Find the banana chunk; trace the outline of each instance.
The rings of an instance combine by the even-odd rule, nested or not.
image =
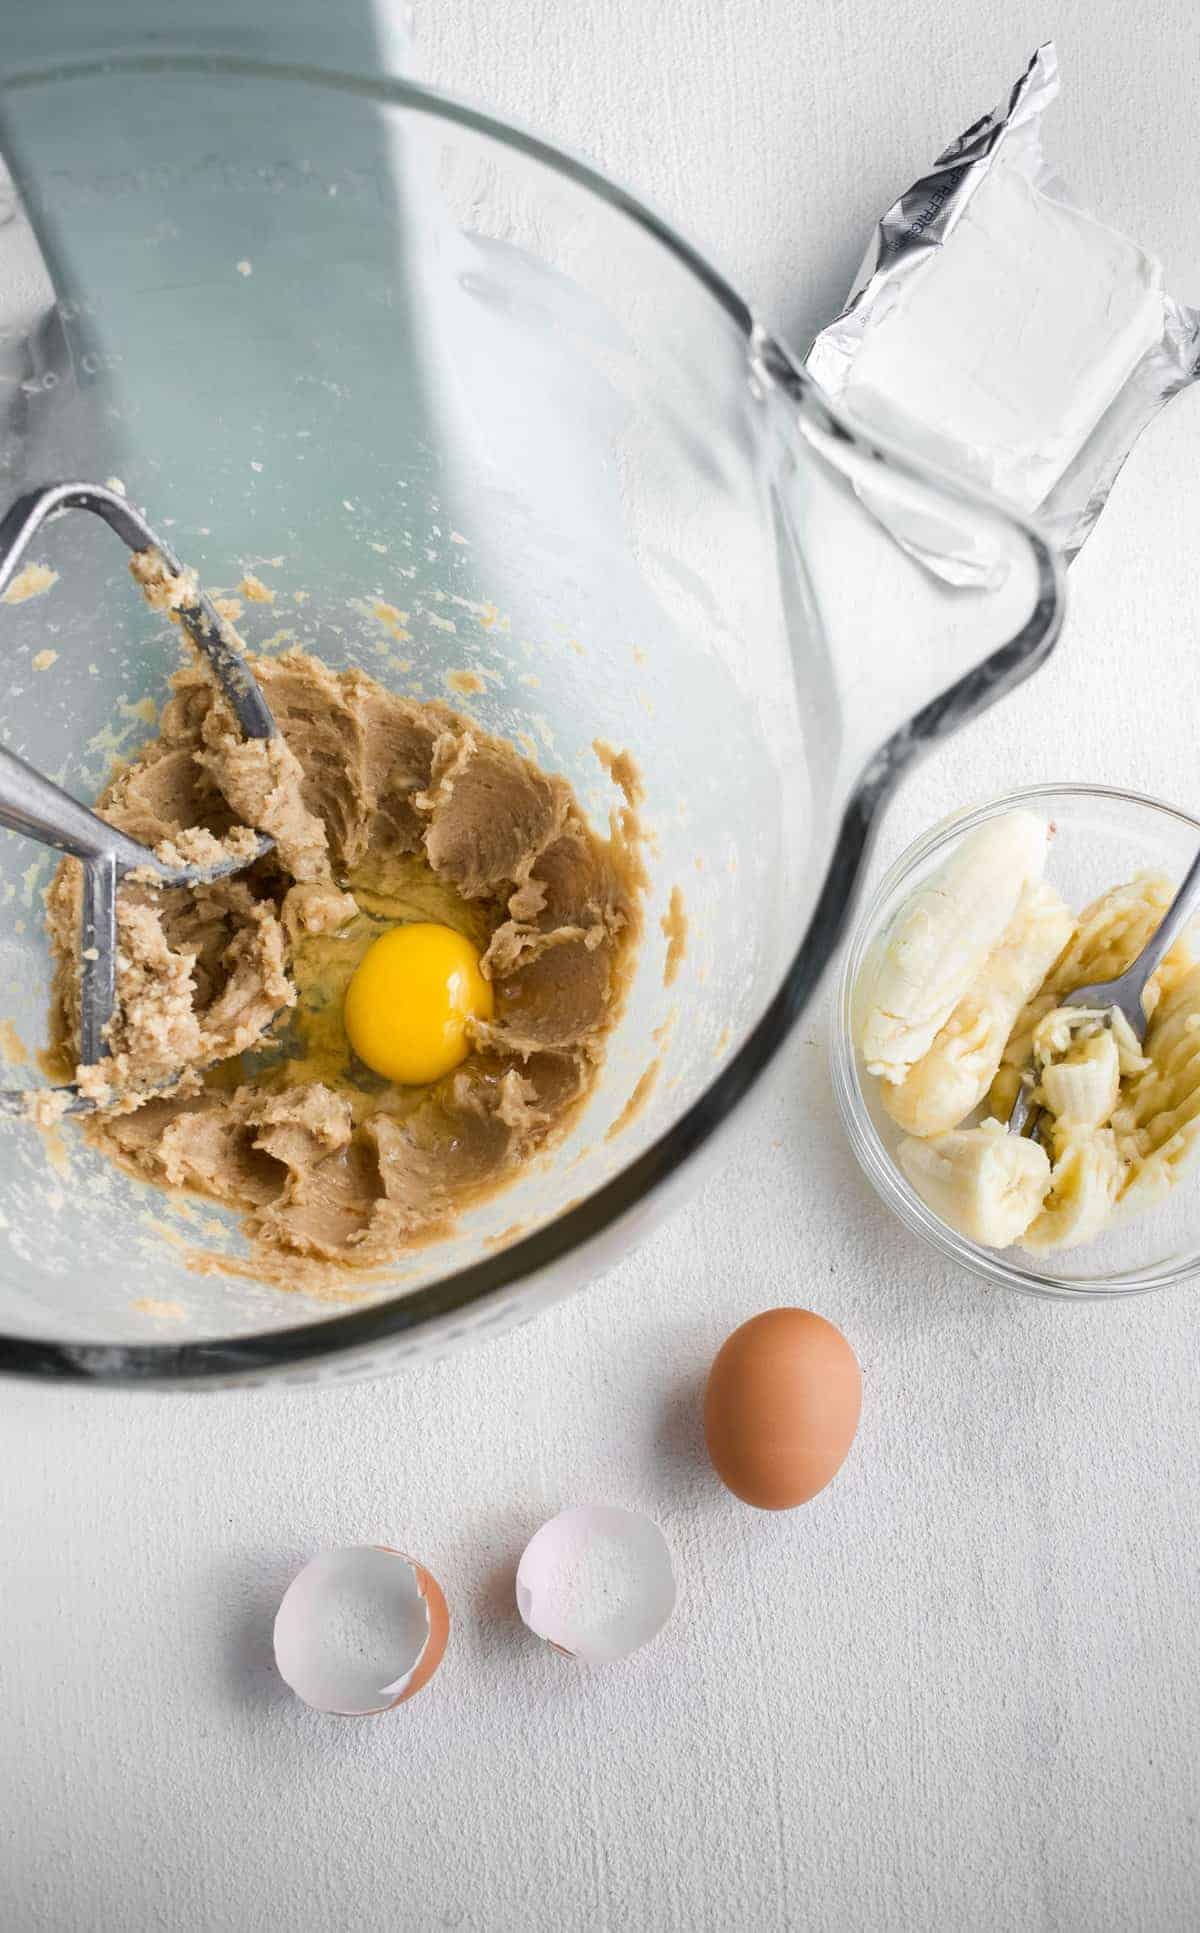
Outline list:
[[[1175,889],[1163,874],[1145,872],[1097,897],[1080,915],[1074,931],[1039,992],[1028,1003],[1017,1020],[1003,1057],[1004,1065],[1022,1068],[1033,1058],[1035,1030],[1044,1017],[1060,1006],[1061,997],[1083,985],[1118,978],[1134,961],[1158,927]],[[1194,961],[1187,933],[1178,940],[1148,986],[1144,1003],[1149,1014],[1166,986],[1177,980]]]
[[[884,1085],[881,1096],[886,1112],[909,1134],[923,1138],[947,1132],[963,1122],[985,1098],[999,1068],[1003,1051],[1019,1014],[1040,986],[1072,934],[1073,916],[1055,889],[1042,879],[1025,886],[1011,923],[927,1051],[909,1070],[899,1085]]]
[[[928,1139],[905,1138],[897,1152],[898,1163],[918,1195],[943,1222],[979,1244],[1002,1249],[1019,1240],[1037,1217],[1051,1185],[1050,1159],[1039,1142],[1008,1134],[999,1122],[991,1121],[974,1128],[959,1129]]]
[[[999,1249],[1018,1243],[1034,1255],[1073,1249],[1097,1239],[1113,1222],[1162,1200],[1200,1148],[1200,951],[1193,928],[1178,939],[1145,990],[1145,1042],[1116,1007],[1083,1008],[1067,1004],[1077,988],[1117,978],[1131,965],[1157,929],[1174,893],[1169,878],[1149,871],[1098,896],[1076,920],[1043,874],[1048,830],[1029,813],[1013,813],[978,829],[906,903],[862,976],[869,1006],[860,1044],[868,1069],[880,1079],[882,1108],[905,1133],[894,1157],[919,1198],[946,1224],[980,1245]],[[1039,1138],[1010,1137],[1005,1128],[1019,1085],[1033,1069],[1033,1101],[1043,1111]],[[968,1128],[985,1098],[994,1118]]]
[[[1041,1212],[1021,1237],[1021,1246],[1034,1253],[1068,1250],[1093,1240],[1109,1223],[1125,1171],[1112,1129],[1085,1128],[1056,1130],[1050,1188]]]
[[[987,822],[962,839],[943,865],[922,884],[898,914],[879,961],[860,1046],[868,1071],[885,1082],[899,1086],[912,1066],[926,1054],[1012,923],[1024,888],[1044,872],[1048,837],[1046,824],[1031,813],[1018,811]]]
[[[1128,1085],[1111,1119],[1127,1171],[1119,1203],[1122,1213],[1150,1206],[1168,1192],[1200,1141],[1200,969],[1199,965],[1176,980],[1159,999],[1142,1046],[1148,1064]]]
[[[1060,1126],[1073,1129],[1102,1128],[1107,1124],[1118,1102],[1122,1069],[1117,1041],[1111,1028],[1077,1039],[1062,1058],[1044,1064],[1034,1099],[1051,1112]]]

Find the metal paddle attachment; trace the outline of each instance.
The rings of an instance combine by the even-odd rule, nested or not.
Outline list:
[[[91,1066],[108,1054],[105,1032],[116,1005],[117,893],[121,880],[134,869],[166,886],[196,887],[243,870],[272,849],[273,839],[260,833],[256,852],[208,868],[166,866],[149,850],[104,821],[14,753],[0,745],[0,826],[78,858],[84,867],[80,951],[80,1065]],[[171,578],[182,578],[183,568],[171,549],[125,499],[108,488],[88,483],[56,483],[18,497],[0,523],[0,596],[12,582],[36,533],[48,519],[73,510],[86,510],[101,518],[133,554],[156,550]],[[178,605],[178,616],[192,643],[205,656],[245,738],[269,739],[277,731],[273,716],[249,666],[225,638],[219,616],[207,595],[197,586],[193,600]],[[0,1090],[0,1113],[18,1114],[28,1107],[28,1091]],[[71,1085],[68,1113],[85,1112],[95,1106]]]

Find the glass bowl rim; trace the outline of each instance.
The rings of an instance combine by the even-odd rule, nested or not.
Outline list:
[[[1062,563],[1030,523],[1009,507],[866,434],[836,409],[785,344],[766,330],[731,284],[672,222],[582,158],[455,96],[410,81],[219,53],[163,52],[92,57],[70,62],[49,62],[6,75],[0,83],[0,109],[8,94],[108,75],[207,74],[300,83],[383,104],[405,106],[472,130],[528,156],[607,202],[680,262],[739,330],[755,368],[777,383],[817,435],[857,455],[867,467],[890,468],[997,514],[1027,537],[1038,568],[1034,609],[1019,633],[892,734],[848,791],[809,924],[771,999],[741,1045],[686,1111],[650,1146],[591,1195],[509,1246],[429,1284],[327,1318],[254,1334],[166,1343],[71,1342],[0,1334],[0,1374],[43,1380],[192,1389],[283,1375],[325,1358],[370,1352],[422,1331],[434,1342],[447,1321],[500,1299],[618,1224],[705,1144],[760,1078],[810,1000],[851,918],[862,869],[883,804],[912,759],[1032,673],[1053,647],[1062,619]],[[36,211],[36,189],[21,164],[20,143],[5,138],[16,186]]]
[[[1105,784],[1080,781],[1029,785],[951,813],[910,843],[899,855],[859,909],[839,963],[830,1032],[830,1063],[834,1090],[848,1139],[867,1180],[904,1226],[951,1261],[987,1281],[1035,1298],[1069,1302],[1108,1302],[1184,1284],[1200,1273],[1200,1248],[1193,1263],[1075,1284],[1029,1268],[1019,1269],[1004,1260],[1007,1251],[989,1250],[952,1230],[923,1204],[888,1153],[866,1106],[853,1037],[853,1003],[855,983],[884,908],[925,861],[980,824],[1010,810],[1091,799],[1147,809],[1191,831],[1200,846],[1200,819],[1153,795]]]

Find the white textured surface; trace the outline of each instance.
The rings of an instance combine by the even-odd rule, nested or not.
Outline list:
[[[288,1396],[101,1399],[7,1388],[0,1403],[3,1755],[0,1887],[13,1928],[460,1928],[1185,1929],[1198,1924],[1200,1318],[1186,1292],[1113,1309],[1047,1307],[986,1291],[943,1267],[888,1220],[853,1166],[827,1097],[821,1014],[799,1029],[778,1098],[749,1108],[729,1139],[722,1182],[591,1293],[498,1345],[388,1384]],[[995,98],[1045,32],[1057,32],[1066,86],[1050,139],[1081,193],[1162,253],[1179,292],[1200,295],[1198,64],[1193,6],[966,0],[949,12],[917,0],[592,0],[588,7],[523,0],[449,8],[418,0],[417,27],[433,75],[579,144],[679,216],[800,339],[835,306],[875,213],[949,135]],[[1198,808],[1200,397],[1176,405],[1143,445],[1073,576],[1070,629],[1050,669],[911,780],[889,819],[880,859],[950,806],[1021,779],[1083,777],[1134,783]],[[784,1299],[813,1305],[846,1329],[864,1365],[865,1417],[852,1459],[832,1489],[799,1515],[771,1520],[737,1507],[706,1474],[698,1441],[697,1384],[724,1333],[754,1311]],[[420,1555],[445,1585],[455,1622],[434,1686],[396,1716],[359,1722],[319,1718],[294,1702],[270,1667],[270,1619],[288,1577],[318,1546],[378,1536]],[[664,1636],[626,1665],[587,1676],[533,1641],[516,1618],[512,1573],[527,1535],[562,1504],[593,1497],[654,1515],[674,1548],[682,1600]]]

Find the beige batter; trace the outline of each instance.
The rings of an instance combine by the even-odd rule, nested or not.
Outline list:
[[[172,1188],[187,1187],[241,1210],[263,1275],[286,1282],[286,1256],[370,1268],[447,1229],[462,1206],[503,1185],[562,1132],[593,1083],[630,974],[643,881],[633,809],[615,816],[608,841],[590,830],[569,787],[444,705],[402,699],[358,669],[338,674],[296,650],[253,666],[281,732],[269,743],[244,742],[202,663],[178,673],[156,737],[109,786],[96,809],[160,856],[211,863],[221,850],[247,851],[253,826],[274,835],[275,852],[232,880],[198,890],[158,890],[130,878],[119,898],[118,1010],[110,1031],[111,1057],[77,1078],[106,1108],[85,1126],[92,1142],[133,1173]],[[341,997],[359,958],[391,921],[437,918],[472,938],[495,990],[494,1020],[473,1025],[471,1057],[454,1072],[426,1089],[389,1086],[353,1059],[341,1025]],[[57,958],[54,1029],[63,1069],[73,1069],[78,1049],[78,867],[64,861],[49,895],[49,922]],[[168,1099],[145,1094],[166,1081],[177,1083]]]

